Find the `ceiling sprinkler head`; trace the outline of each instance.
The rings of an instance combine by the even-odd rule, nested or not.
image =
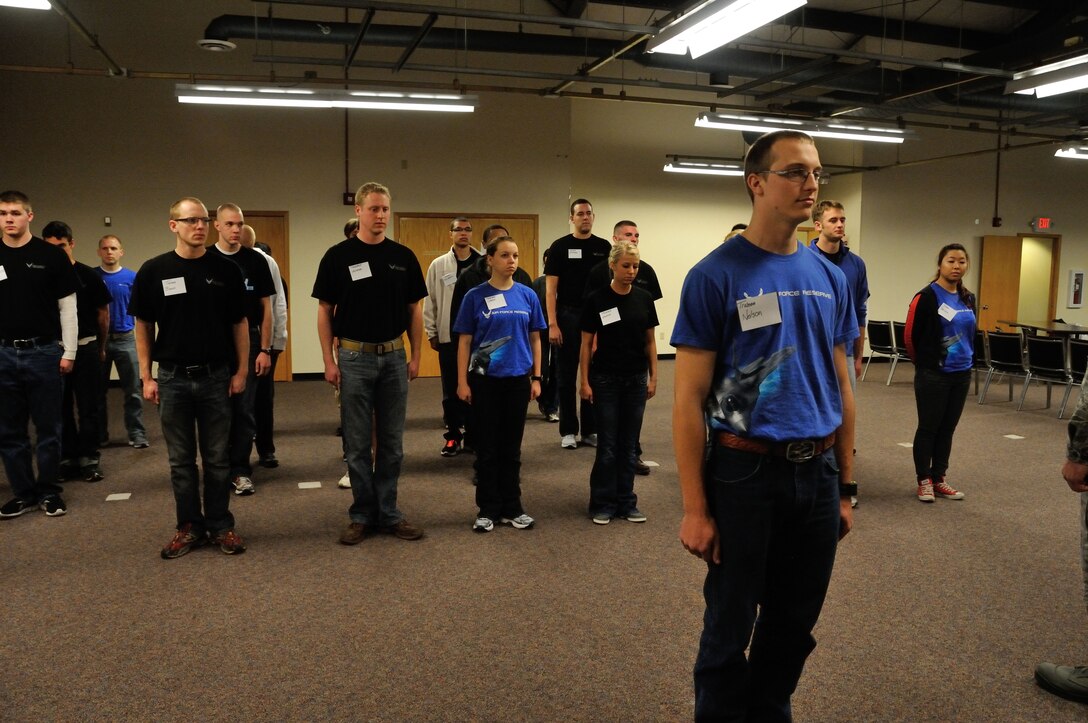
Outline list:
[[[235,43],[225,40],[210,38],[203,38],[197,41],[197,45],[202,49],[213,52],[229,52],[235,50],[237,46]]]

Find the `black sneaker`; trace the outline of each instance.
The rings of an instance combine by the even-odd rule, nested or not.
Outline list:
[[[130,446],[136,449],[144,449],[149,447],[149,443],[146,439],[142,438],[137,438],[129,442]]]
[[[0,507],[0,518],[13,518],[34,510],[39,509],[39,504],[25,501],[19,498],[14,498]]]
[[[268,453],[260,456],[259,464],[263,467],[268,468],[275,468],[279,466],[279,462],[278,459],[274,453]]]
[[[46,515],[52,517],[62,516],[66,514],[67,510],[66,505],[59,495],[54,495],[45,498],[39,503],[40,508],[45,511]]]
[[[98,464],[90,464],[82,467],[80,472],[83,479],[88,482],[97,482],[103,480],[104,477]]]
[[[447,439],[445,442],[440,452],[441,456],[448,457],[455,457],[460,451],[460,445],[455,439]]]

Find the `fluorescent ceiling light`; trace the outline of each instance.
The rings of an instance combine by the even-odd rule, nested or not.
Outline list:
[[[1088,146],[1064,146],[1055,152],[1055,157],[1088,160]]]
[[[734,176],[743,176],[743,167],[741,163],[735,162],[729,162],[719,159],[702,158],[679,156],[669,156],[672,160],[662,168],[665,172],[707,175]]]
[[[1013,74],[1013,79],[1006,84],[1005,93],[1032,94],[1040,98],[1081,90],[1088,88],[1088,55],[1085,55]]]
[[[703,127],[764,133],[783,130],[799,131],[815,137],[901,144],[910,134],[901,128],[870,126],[840,121],[825,121],[799,120],[777,117],[768,117],[719,113],[700,113],[695,122],[696,127]]]
[[[690,52],[692,59],[697,58],[758,28],[805,4],[808,0],[705,0],[695,4],[680,17],[667,26],[647,43],[646,52],[658,52],[681,55]]]
[[[0,6],[10,7],[24,9],[47,10],[52,9],[49,0],[0,0]]]
[[[314,89],[201,85],[177,84],[176,95],[180,103],[266,107],[376,109],[451,112],[473,112],[478,101],[477,96],[406,91]]]

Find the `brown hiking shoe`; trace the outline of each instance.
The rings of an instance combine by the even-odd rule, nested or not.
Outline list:
[[[247,549],[241,537],[232,529],[228,529],[215,536],[212,540],[213,544],[218,545],[223,553],[227,555],[244,553]]]
[[[382,533],[391,534],[402,540],[417,540],[423,537],[424,533],[423,529],[411,524],[406,519],[402,519],[392,526],[380,528]]]
[[[367,533],[367,526],[363,523],[351,522],[341,535],[339,539],[340,543],[346,545],[354,545],[360,543],[365,537]]]
[[[191,523],[186,523],[179,528],[170,542],[162,549],[160,554],[163,559],[173,559],[185,555],[192,549],[203,545],[206,541],[206,534],[193,532]]]

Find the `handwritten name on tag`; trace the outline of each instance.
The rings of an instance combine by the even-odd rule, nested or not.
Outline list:
[[[170,296],[183,294],[187,293],[184,277],[175,277],[177,278],[166,279],[162,280],[162,284],[164,296]]]
[[[491,296],[485,297],[485,303],[489,311],[501,308],[506,307],[507,303],[503,294],[499,293]]]
[[[363,262],[351,265],[348,268],[352,281],[355,281],[371,277],[372,273],[370,267],[369,262]]]
[[[738,313],[742,331],[748,331],[781,323],[781,314],[779,304],[779,298],[777,292],[772,292],[753,297],[738,299],[737,304]]]
[[[618,307],[614,307],[600,312],[599,313],[602,325],[608,325],[620,321],[621,319]]]

